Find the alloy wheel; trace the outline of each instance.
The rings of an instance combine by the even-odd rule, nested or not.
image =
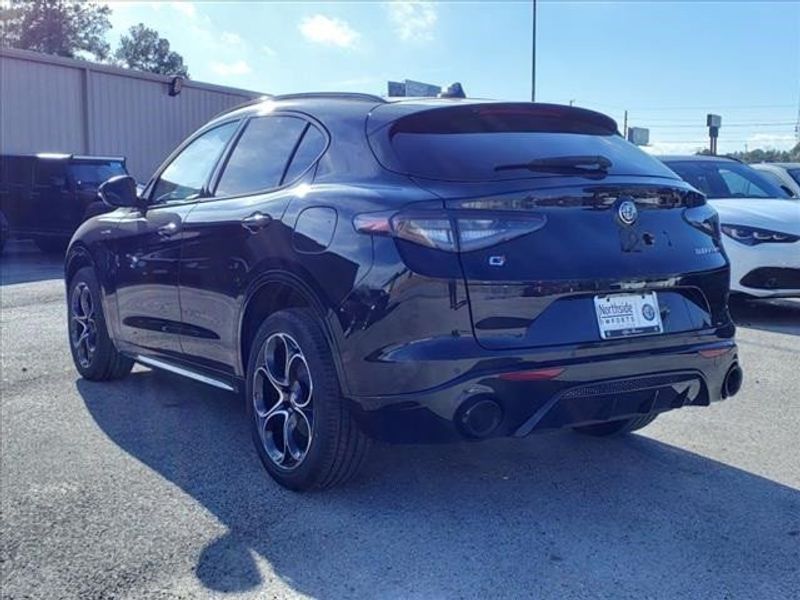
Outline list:
[[[86,283],[81,281],[73,289],[70,301],[70,338],[78,361],[83,368],[89,368],[97,348],[97,337],[96,310],[91,291]]]
[[[260,440],[271,461],[280,469],[290,471],[298,467],[306,457],[311,446],[313,435],[313,385],[308,363],[296,340],[286,333],[275,333],[268,337],[259,353],[258,366],[254,373],[252,400]]]

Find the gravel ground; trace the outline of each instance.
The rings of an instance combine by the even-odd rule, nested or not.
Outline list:
[[[738,305],[740,355],[746,375],[743,391],[734,399],[707,408],[685,409],[664,415],[638,435],[621,440],[600,440],[563,433],[463,445],[378,447],[363,476],[349,486],[320,494],[298,495],[279,489],[263,472],[247,433],[243,406],[236,396],[139,367],[124,381],[105,385],[80,380],[72,367],[65,334],[65,312],[59,263],[19,245],[2,258],[1,318],[2,381],[0,491],[2,495],[1,598],[273,598],[296,597],[349,598],[799,598],[800,590],[800,396],[797,392],[800,349],[800,303],[792,301]]]

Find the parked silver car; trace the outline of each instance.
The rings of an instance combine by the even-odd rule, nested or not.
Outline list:
[[[753,168],[759,171],[777,185],[794,197],[800,198],[800,163],[759,163],[749,165]]]

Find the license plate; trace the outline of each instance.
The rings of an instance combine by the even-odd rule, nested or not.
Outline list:
[[[597,320],[601,337],[606,339],[662,333],[663,329],[657,296],[655,292],[644,292],[633,294],[621,294],[601,296],[595,296],[594,301]]]

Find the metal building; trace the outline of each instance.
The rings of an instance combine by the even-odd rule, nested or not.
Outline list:
[[[176,82],[170,77],[3,47],[0,51],[0,153],[29,153],[52,152],[126,156],[129,172],[140,181],[146,181],[154,170],[182,139],[220,111],[261,95],[260,93],[187,80]]]

